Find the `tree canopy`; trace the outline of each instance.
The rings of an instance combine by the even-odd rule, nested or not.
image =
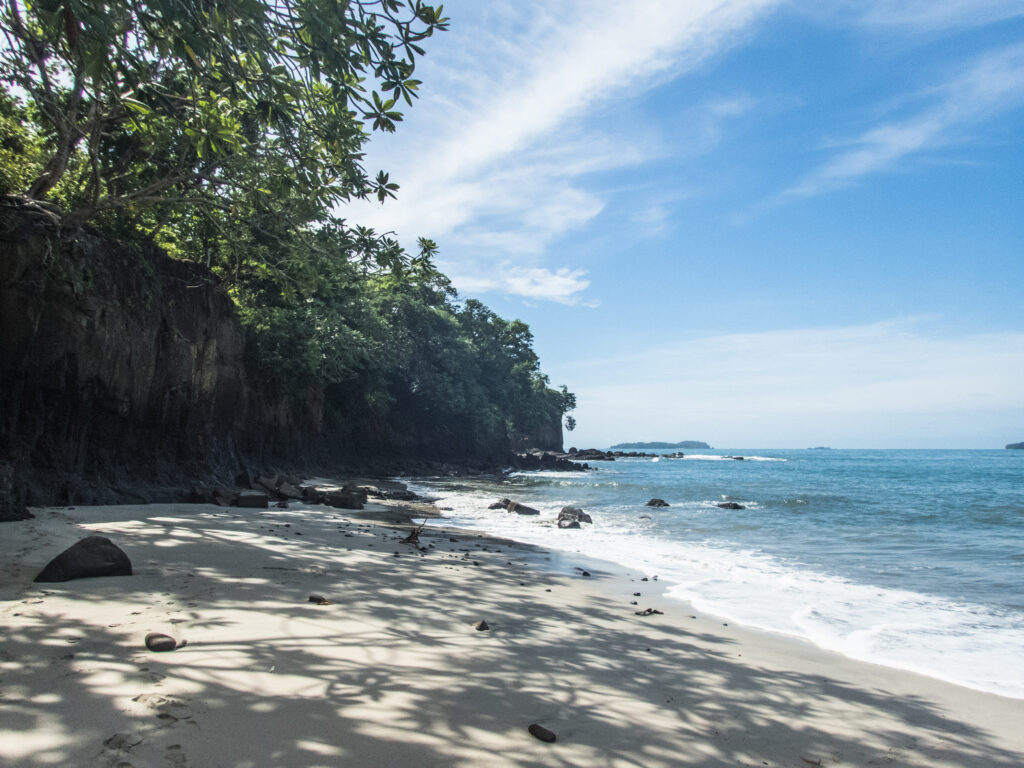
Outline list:
[[[370,129],[393,131],[402,114],[395,107],[401,100],[410,105],[420,83],[412,77],[417,57],[425,52],[420,43],[448,24],[439,7],[395,0],[133,0],[9,0],[0,10],[0,28],[7,42],[0,53],[0,77],[23,93],[47,146],[24,193],[29,200],[44,201],[66,180],[63,202],[82,221],[111,208],[157,204],[210,205],[228,209],[255,184],[269,195],[275,190],[260,183],[275,173],[279,185],[300,187],[323,212],[342,201],[374,195],[383,200],[396,188],[383,171],[371,178],[361,164],[360,150]]]
[[[300,398],[318,391],[338,432],[371,434],[381,450],[425,451],[462,445],[466,452],[495,450],[554,422],[576,405],[571,392],[551,389],[532,348],[532,335],[524,322],[503,320],[474,299],[461,304],[448,279],[434,267],[437,244],[422,237],[411,255],[390,235],[347,223],[337,212],[352,198],[392,198],[399,187],[383,170],[372,175],[364,168],[362,148],[373,131],[392,132],[403,118],[398,105],[412,106],[420,84],[412,75],[426,39],[449,26],[441,8],[413,0],[8,0],[0,6],[0,81],[0,192],[55,218],[70,235],[85,224],[119,237],[154,240],[172,256],[208,265],[230,293],[249,332],[249,363],[269,398]]]

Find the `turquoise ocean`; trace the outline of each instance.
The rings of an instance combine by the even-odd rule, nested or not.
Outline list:
[[[682,458],[623,458],[613,462],[594,462],[596,472],[517,472],[509,480],[450,478],[410,479],[410,488],[437,500],[447,523],[571,553],[576,557],[602,559],[660,579],[670,605],[672,597],[690,602],[698,609],[751,627],[795,636],[856,659],[904,669],[1006,696],[1024,699],[1024,450],[795,450],[735,449],[691,451]],[[558,530],[553,521],[564,505],[581,506],[595,521],[581,530]],[[487,509],[488,504],[505,496],[541,510],[536,518]],[[651,497],[665,499],[669,508],[645,507]],[[746,509],[729,511],[715,505],[734,500]]]

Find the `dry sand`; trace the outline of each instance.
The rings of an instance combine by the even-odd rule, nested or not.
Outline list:
[[[794,766],[976,766],[1016,768],[1024,764],[1024,701],[980,693],[908,673],[855,662],[792,639],[744,630],[657,594],[655,583],[586,562],[592,576],[553,574],[545,552],[428,524],[420,538],[427,554],[399,541],[409,532],[407,512],[391,506],[350,512],[322,507],[258,510],[172,504],[39,510],[35,520],[0,525],[0,764],[7,766],[288,766]],[[107,535],[129,553],[136,575],[48,584],[31,582],[48,560],[86,534]],[[189,643],[170,654],[147,652],[142,640],[149,631],[165,632]],[[537,722],[558,734],[556,744],[542,743],[527,732]],[[644,607],[658,607],[665,615],[635,616]],[[308,603],[310,594],[324,595],[332,605]],[[492,629],[478,632],[471,625],[482,618]]]

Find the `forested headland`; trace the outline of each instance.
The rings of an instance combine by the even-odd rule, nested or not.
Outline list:
[[[435,264],[438,244],[421,237],[410,251],[391,234],[376,232],[345,219],[345,203],[357,199],[387,200],[400,190],[386,172],[365,169],[362,151],[373,131],[394,131],[418,94],[415,65],[432,36],[448,28],[442,10],[417,1],[115,0],[110,2],[7,2],[0,13],[0,79],[0,238],[4,251],[0,280],[0,495],[8,515],[27,503],[51,501],[63,482],[66,503],[82,483],[183,466],[228,471],[246,462],[295,466],[299,462],[389,466],[423,460],[494,466],[525,445],[560,449],[563,420],[576,403],[565,387],[553,388],[542,371],[526,323],[502,319],[477,300],[462,300]]]

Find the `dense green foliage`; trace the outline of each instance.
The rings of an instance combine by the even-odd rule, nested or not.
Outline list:
[[[6,87],[0,98],[0,192],[53,217],[71,234],[85,223],[124,239],[154,239],[174,257],[202,262],[221,277],[250,332],[250,367],[268,396],[299,401],[311,392],[322,393],[330,424],[350,442],[389,451],[492,454],[558,420],[576,405],[570,392],[551,389],[541,371],[526,324],[502,320],[473,299],[460,304],[449,282],[433,265],[436,244],[421,238],[414,256],[389,237],[348,224],[335,213],[348,199],[393,196],[398,188],[383,171],[372,176],[363,168],[361,149],[373,130],[392,131],[403,116],[394,108],[401,101],[411,105],[419,83],[412,77],[422,41],[448,25],[441,11],[416,0],[106,0],[12,0],[0,6],[0,76]]]

